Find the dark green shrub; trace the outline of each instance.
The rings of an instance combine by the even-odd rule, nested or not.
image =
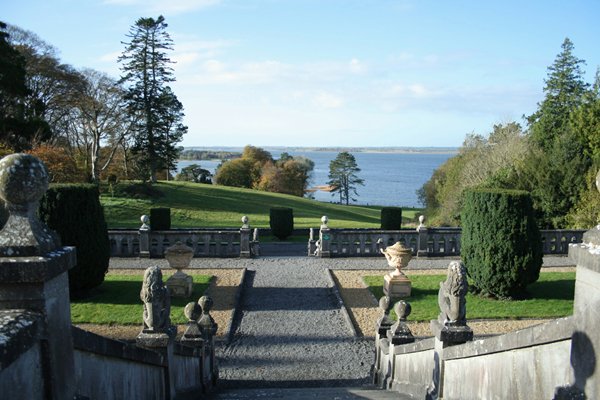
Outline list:
[[[75,297],[81,297],[88,291],[102,283],[109,264],[110,248],[106,224],[102,207],[99,200],[99,195],[97,186],[90,184],[53,184],[40,202],[39,213],[40,217],[48,226],[59,234],[63,246],[75,246],[77,253],[77,265],[69,271],[69,284],[71,295]]]
[[[398,207],[383,207],[381,210],[381,230],[398,230],[401,228],[402,218],[402,208]]]
[[[171,229],[171,221],[170,208],[150,208],[150,225],[152,230],[167,230]]]
[[[285,240],[289,236],[292,234],[294,228],[293,217],[293,210],[290,208],[270,208],[270,227],[273,235],[281,240]]]
[[[484,295],[490,295],[500,298],[520,298],[526,295],[526,286],[538,279],[542,261],[541,236],[535,220],[531,197],[528,192],[508,190],[481,189],[465,192],[462,221],[461,255],[472,282],[470,287]]]

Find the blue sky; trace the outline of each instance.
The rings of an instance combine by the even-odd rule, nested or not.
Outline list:
[[[586,60],[586,80],[590,83],[599,64],[600,1],[524,1],[300,0],[18,0],[3,3],[1,20],[31,31],[59,49],[62,61],[80,68],[94,68],[118,78],[120,70],[115,58],[122,52],[127,33],[137,18],[164,15],[175,46],[170,57],[177,62],[173,87],[185,109],[189,133],[184,137],[183,146],[276,146],[460,146],[466,133],[488,134],[493,124],[515,120],[522,123],[522,114],[531,114],[542,97],[546,69],[554,60],[565,37],[572,39],[577,57]]]

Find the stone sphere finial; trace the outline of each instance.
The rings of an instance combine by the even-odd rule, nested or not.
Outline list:
[[[19,153],[9,155],[0,160],[0,198],[6,202],[8,208],[21,206],[21,208],[28,207],[29,204],[37,203],[45,193],[48,188],[48,174],[45,166],[41,160],[34,156],[27,154]]]
[[[204,313],[208,313],[210,312],[212,308],[214,303],[213,299],[209,296],[206,296],[206,295],[199,298],[198,303],[202,309],[203,314]]]
[[[150,225],[149,227],[150,219],[148,215],[142,215],[140,218],[141,223],[142,221],[142,227],[141,225],[140,230],[150,230]]]
[[[410,315],[411,311],[411,304],[403,300],[401,300],[394,305],[394,312],[395,312],[397,316],[399,321],[406,321],[407,317]]]
[[[202,313],[202,309],[200,305],[198,303],[194,302],[190,302],[185,306],[184,310],[184,314],[186,317],[190,322],[194,321],[198,321]]]
[[[323,216],[321,217],[321,221],[322,223],[321,228],[328,228],[328,218],[327,216]]]
[[[421,229],[425,228],[424,221],[425,221],[425,217],[424,215],[420,215],[418,219],[419,220],[419,224],[417,228],[417,232],[420,232],[421,230]]]
[[[248,229],[249,227],[249,219],[248,217],[244,215],[241,219],[242,223],[242,228],[244,229]]]
[[[13,154],[0,159],[0,198],[5,201],[9,216],[7,222],[0,232],[0,256],[16,256],[23,257],[40,255],[48,253],[60,246],[60,240],[57,234],[49,230],[47,226],[40,221],[37,215],[39,201],[45,193],[48,187],[48,175],[45,165],[38,158],[28,154]]]

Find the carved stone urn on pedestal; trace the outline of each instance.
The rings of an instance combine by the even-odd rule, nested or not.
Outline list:
[[[181,297],[186,298],[191,297],[193,289],[193,280],[191,276],[183,272],[181,269],[188,268],[193,256],[193,249],[185,245],[178,241],[175,245],[171,246],[165,250],[165,257],[170,267],[178,270],[166,281],[166,285],[170,293],[171,297]]]
[[[411,293],[411,282],[407,276],[402,271],[408,264],[412,257],[412,249],[403,247],[400,242],[396,242],[393,246],[389,246],[385,250],[381,249],[381,253],[384,254],[390,267],[395,269],[384,276],[384,293],[387,297],[394,298],[400,298],[409,297]]]

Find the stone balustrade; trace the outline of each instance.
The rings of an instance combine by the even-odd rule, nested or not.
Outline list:
[[[359,257],[380,256],[379,248],[384,247],[400,242],[404,247],[411,248],[414,255],[422,257],[437,257],[460,256],[461,228],[455,227],[442,227],[436,228],[421,226],[416,230],[412,229],[391,230],[369,229],[336,229],[322,226],[319,232],[318,240],[315,240],[315,229],[311,229],[311,234],[308,244],[308,255],[322,257]],[[567,255],[569,244],[581,243],[585,230],[562,230],[541,230],[543,249],[543,254],[550,255]]]
[[[193,249],[194,257],[238,257],[247,258],[258,254],[258,234],[245,226],[240,229],[176,229],[161,231],[155,231],[144,229],[137,230],[131,229],[112,229],[108,231],[111,253],[111,257],[163,257],[165,250],[179,241]]]

